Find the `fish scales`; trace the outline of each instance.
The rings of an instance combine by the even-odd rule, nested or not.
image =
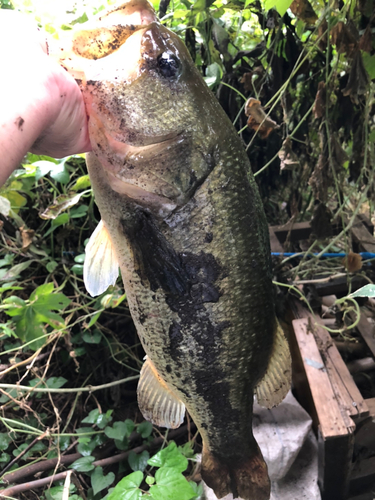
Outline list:
[[[248,159],[236,131],[195,67],[181,40],[158,22],[152,7],[144,0],[134,0],[102,17],[94,27],[73,36],[71,51],[65,50],[59,61],[80,80],[89,118],[89,130],[93,151],[86,158],[93,189],[102,220],[86,248],[85,283],[91,295],[101,294],[116,277],[116,266],[120,266],[130,310],[147,357],[138,384],[138,401],[143,415],[158,425],[174,428],[181,424],[186,406],[200,431],[203,443],[202,476],[220,498],[231,492],[234,498],[268,500],[270,488],[266,465],[252,433],[252,408],[254,390],[261,404],[271,407],[282,400],[290,386],[290,358],[287,343],[275,317],[267,223]],[[101,39],[100,23],[105,24],[105,39]]]

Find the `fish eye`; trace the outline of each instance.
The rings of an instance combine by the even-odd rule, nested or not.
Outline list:
[[[165,52],[158,56],[157,61],[159,70],[162,75],[167,78],[172,78],[177,76],[180,72],[181,68],[181,64],[179,59],[175,55],[171,53]]]

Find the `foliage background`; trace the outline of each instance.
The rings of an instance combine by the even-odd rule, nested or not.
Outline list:
[[[200,442],[189,424],[178,448],[164,435],[159,443],[160,430],[143,423],[137,409],[135,388],[143,356],[128,310],[121,282],[94,300],[86,294],[81,277],[85,244],[99,221],[82,155],[58,160],[29,154],[0,193],[0,322],[0,468],[12,470],[79,452],[84,459],[74,465],[76,473],[70,492],[70,499],[116,499],[164,498],[168,490],[181,500],[201,497],[196,483],[183,478],[196,479],[194,452],[200,451]],[[375,152],[374,91],[375,69],[375,0],[311,0],[249,0],[162,0],[153,2],[163,22],[184,39],[195,62],[242,137],[260,189],[269,222],[274,224],[311,219],[315,238],[307,243],[310,250],[351,250],[349,230],[356,214],[365,210],[371,217],[375,202],[374,175]],[[60,30],[69,30],[116,2],[99,0],[53,2],[42,0],[0,0],[1,8],[16,8],[33,17],[48,36],[57,37]],[[63,499],[63,485],[47,483],[21,493],[22,498]],[[117,465],[105,462],[103,467],[92,463],[99,458],[107,459],[138,446],[138,455],[134,451]],[[299,265],[298,274],[304,278],[317,270],[313,261],[307,266]],[[153,442],[167,452],[150,459],[149,450]],[[330,240],[332,221],[340,227],[339,236]],[[110,488],[131,471],[112,494]],[[252,98],[250,110],[245,115],[245,100]],[[289,268],[284,280],[298,272]],[[107,383],[99,392],[89,388]]]

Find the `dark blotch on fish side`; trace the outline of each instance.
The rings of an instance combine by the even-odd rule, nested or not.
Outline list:
[[[181,259],[172,246],[160,231],[151,215],[140,209],[136,209],[134,215],[131,225],[122,220],[123,231],[132,244],[135,259],[138,269],[138,273],[145,287],[147,287],[147,280],[152,291],[156,291],[160,289],[164,290],[166,294],[177,295],[183,294],[187,291],[188,281],[188,277],[181,264]]]
[[[207,234],[206,232],[205,239],[205,243],[211,243],[213,240],[213,234],[212,232],[208,232]]]

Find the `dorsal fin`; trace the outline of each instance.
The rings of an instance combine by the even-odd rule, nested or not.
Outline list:
[[[278,321],[271,355],[266,372],[264,376],[255,389],[257,400],[260,405],[269,409],[279,404],[285,397],[291,386],[291,359],[288,342]]]
[[[178,427],[183,423],[185,412],[185,405],[180,401],[161,377],[149,358],[147,358],[142,368],[137,391],[139,408],[144,418],[156,425],[173,429]]]
[[[88,293],[92,296],[97,296],[104,292],[111,285],[115,285],[119,272],[119,264],[112,245],[109,234],[102,220],[101,220],[97,227],[91,236],[85,250],[86,255],[84,265],[84,282]]]

